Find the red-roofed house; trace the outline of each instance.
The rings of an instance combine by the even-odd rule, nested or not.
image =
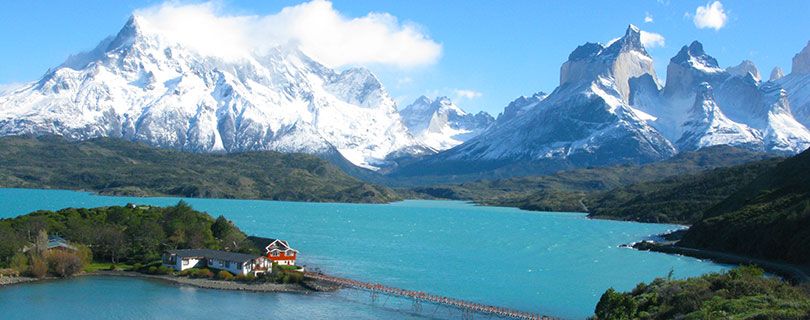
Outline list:
[[[290,247],[287,241],[283,240],[250,236],[248,239],[254,243],[258,247],[264,249],[267,257],[271,262],[280,265],[295,265],[295,262],[298,251]]]

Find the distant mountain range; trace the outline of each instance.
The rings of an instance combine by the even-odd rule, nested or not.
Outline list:
[[[655,74],[653,61],[641,42],[641,31],[631,24],[622,37],[607,44],[587,43],[576,48],[560,69],[560,85],[550,94],[541,92],[511,101],[496,119],[487,113],[469,114],[444,97],[421,97],[400,111],[379,80],[368,69],[354,68],[339,72],[325,67],[293,47],[278,46],[266,54],[246,53],[238,60],[203,55],[158,32],[144,19],[134,15],[117,35],[104,40],[93,51],[74,56],[48,72],[39,80],[0,94],[0,136],[27,134],[40,135],[58,134],[75,141],[99,137],[118,137],[155,146],[202,153],[271,150],[289,153],[300,152],[322,156],[353,175],[383,180],[446,182],[550,173],[562,169],[629,163],[645,163],[663,160],[683,151],[724,144],[752,150],[791,155],[810,148],[810,45],[794,57],[792,73],[785,75],[775,69],[765,83],[753,62],[747,61],[723,70],[697,41],[681,49],[669,62],[665,87]]]
[[[32,134],[36,135],[57,134],[76,140],[100,137],[119,137],[156,146],[196,152],[233,152],[255,150],[271,150],[289,153],[301,152],[333,158],[342,157],[361,167],[375,169],[393,165],[396,157],[422,155],[435,152],[414,138],[404,125],[393,101],[377,78],[369,70],[358,68],[338,72],[321,65],[293,47],[276,47],[264,56],[247,53],[240,59],[225,59],[201,54],[160,33],[144,18],[133,16],[116,36],[103,40],[93,51],[71,57],[57,68],[50,70],[39,80],[0,97],[0,135]]]
[[[640,30],[631,24],[622,37],[608,44],[587,43],[576,48],[560,69],[560,85],[550,94],[518,99],[507,107],[491,128],[461,145],[399,168],[392,176],[401,178],[428,177],[432,180],[458,181],[549,173],[563,169],[624,163],[644,163],[666,159],[677,153],[715,145],[729,145],[754,151],[790,155],[798,153],[810,147],[810,131],[805,125],[810,97],[810,45],[794,58],[793,73],[780,78],[781,71],[775,69],[773,81],[762,82],[756,66],[750,60],[724,70],[716,60],[705,52],[701,43],[696,41],[682,48],[669,62],[665,87],[661,85],[654,71],[653,62],[640,41]]]

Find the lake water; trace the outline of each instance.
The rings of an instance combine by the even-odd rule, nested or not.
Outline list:
[[[306,203],[246,200],[184,199],[196,209],[207,212],[213,216],[224,215],[248,234],[285,239],[300,252],[298,264],[318,267],[327,274],[565,318],[584,318],[591,315],[601,294],[610,287],[624,292],[639,283],[666,276],[672,269],[676,279],[725,270],[726,266],[683,257],[616,247],[679,227],[671,225],[648,224],[586,219],[583,214],[535,212],[506,208],[480,207],[461,202],[427,201],[406,201],[383,205]],[[292,294],[261,294],[198,289],[139,279],[96,277],[85,277],[68,280],[0,288],[0,309],[4,318],[28,318],[32,313],[47,318],[60,318],[67,314],[79,318],[206,318],[214,314],[249,317],[256,314],[293,318],[346,318],[365,319],[434,318],[461,317],[458,313],[428,305],[419,310],[406,300],[394,299],[372,302],[368,294],[353,290],[308,295]],[[181,198],[135,198],[98,196],[82,192],[49,190],[0,189],[0,217],[13,217],[40,209],[56,210],[66,207],[93,207],[131,203],[163,206],[176,204]]]

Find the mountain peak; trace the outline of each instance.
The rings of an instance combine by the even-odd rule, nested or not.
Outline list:
[[[777,66],[771,71],[769,80],[771,81],[775,81],[785,76],[784,75],[783,70],[779,67]]]
[[[743,60],[739,65],[730,67],[725,70],[734,75],[741,76],[745,76],[749,74],[757,81],[761,81],[761,77],[757,67],[752,61],[748,60]]]
[[[671,62],[683,65],[690,65],[694,67],[719,68],[719,64],[717,63],[716,59],[705,53],[702,43],[694,41],[688,46],[683,46],[676,56],[671,59]]]
[[[807,46],[800,52],[796,54],[793,58],[792,73],[803,74],[810,73],[810,42],[809,40]]]

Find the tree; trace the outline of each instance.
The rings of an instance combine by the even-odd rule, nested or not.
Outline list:
[[[231,230],[231,226],[228,220],[221,214],[216,220],[214,224],[212,224],[211,229],[212,233],[215,238],[223,239]]]
[[[602,296],[596,307],[595,312],[596,315],[599,320],[628,320],[633,319],[637,309],[637,303],[629,296],[625,294],[615,292],[614,288],[609,288]]]
[[[40,257],[44,257],[45,254],[48,248],[48,242],[49,244],[47,232],[43,229],[40,229],[36,238],[35,243],[35,248],[36,254],[40,256]]]
[[[28,269],[28,258],[25,254],[21,253],[17,253],[12,257],[10,262],[9,267],[15,270],[19,273],[24,273],[29,270]]]
[[[63,278],[68,277],[82,270],[84,266],[82,259],[76,254],[67,252],[60,250],[51,250],[47,255],[48,270],[53,274]]]
[[[31,255],[29,262],[29,273],[33,276],[39,278],[43,278],[47,274],[48,266],[44,259],[37,255]]]
[[[102,251],[110,255],[111,262],[114,264],[118,262],[118,257],[125,252],[125,237],[123,232],[118,227],[109,225],[100,228],[97,235],[96,243]]]

